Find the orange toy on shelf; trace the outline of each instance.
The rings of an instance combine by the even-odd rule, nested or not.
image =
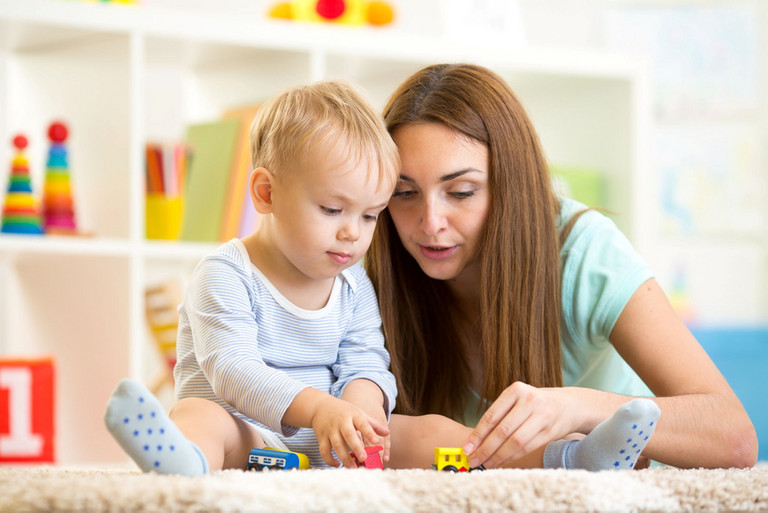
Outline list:
[[[369,24],[378,26],[390,24],[394,18],[394,10],[389,3],[378,0],[373,1],[357,0],[294,0],[287,2],[281,2],[275,5],[270,9],[269,16],[273,18],[335,23],[351,25],[362,25]]]

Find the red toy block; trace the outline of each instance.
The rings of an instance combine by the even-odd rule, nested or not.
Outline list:
[[[376,445],[378,446],[369,446],[365,448],[367,455],[366,460],[362,463],[358,461],[354,454],[355,453],[350,452],[350,455],[358,466],[359,467],[361,466],[368,469],[383,469],[382,461],[379,453],[383,450],[383,446]]]
[[[54,424],[55,408],[55,370],[53,358],[25,359],[0,359],[0,463],[55,462],[54,444],[55,434]]]

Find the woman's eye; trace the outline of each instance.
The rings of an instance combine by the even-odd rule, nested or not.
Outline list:
[[[340,213],[342,211],[339,209],[328,207],[322,206],[320,207],[323,212],[328,215],[336,215]]]
[[[460,199],[464,199],[472,196],[476,193],[475,192],[474,190],[470,190],[466,191],[461,191],[449,193],[455,198]]]
[[[394,198],[402,198],[400,199],[408,198],[414,195],[416,191],[410,190],[395,190],[392,196]]]

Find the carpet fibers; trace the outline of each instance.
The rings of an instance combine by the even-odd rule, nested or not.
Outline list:
[[[223,471],[196,478],[144,474],[133,470],[115,469],[101,470],[52,467],[0,467],[0,512],[85,511],[142,512],[156,511],[169,512],[355,512],[462,511],[467,512],[528,511],[768,511],[768,464],[748,470],[686,470],[655,468],[638,471],[615,471],[597,472],[554,470],[494,470],[464,474],[418,470],[329,470],[249,472]]]

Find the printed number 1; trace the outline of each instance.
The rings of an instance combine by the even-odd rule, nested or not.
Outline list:
[[[8,407],[9,423],[9,433],[0,435],[0,456],[36,456],[40,454],[43,444],[43,436],[31,432],[32,412],[31,392],[32,388],[32,374],[30,369],[25,367],[12,367],[8,368],[0,368],[0,388],[8,389],[9,393]]]

